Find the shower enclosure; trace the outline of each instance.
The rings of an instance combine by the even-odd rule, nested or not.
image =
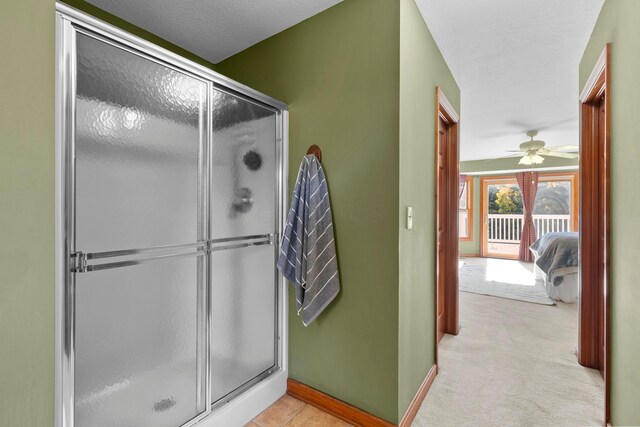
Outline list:
[[[285,288],[275,266],[282,225],[285,189],[286,111],[285,105],[63,5],[58,5],[58,270],[59,354],[57,418],[61,427],[106,426],[177,426],[197,424],[260,382],[286,370],[283,348]]]

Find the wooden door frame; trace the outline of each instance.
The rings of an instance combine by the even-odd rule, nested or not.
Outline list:
[[[610,65],[611,45],[607,43],[580,95],[580,217],[580,283],[581,287],[579,313],[578,361],[581,365],[602,370],[605,384],[605,424],[610,424],[610,394],[611,390],[610,377],[611,368],[610,345],[610,271],[609,254],[610,218],[609,214],[610,198],[610,114],[611,96]],[[600,114],[598,110],[604,96],[605,105],[603,158],[601,162],[598,145],[599,133],[597,120]],[[602,302],[604,310],[602,324],[599,315],[601,289],[604,295]],[[604,184],[604,197],[598,197],[599,182]],[[601,343],[604,348],[602,361],[600,353]],[[600,231],[605,232],[602,240]],[[599,224],[603,224],[603,231]]]
[[[435,327],[435,360],[437,366],[438,360],[438,324],[437,320],[438,312],[438,274],[445,274],[444,315],[443,329],[446,334],[458,335],[460,329],[459,320],[458,275],[458,259],[459,247],[458,232],[459,166],[459,116],[440,88],[436,85],[435,146],[436,175],[435,190],[436,197],[435,210],[437,227],[438,209],[439,203],[446,203],[451,213],[445,220],[445,257],[446,267],[444,272],[438,272],[437,251],[437,228],[436,230],[435,252],[436,260],[434,313]],[[446,153],[445,176],[447,191],[447,197],[438,197],[438,158],[440,138],[439,133],[439,123],[441,119],[448,125],[449,142]]]

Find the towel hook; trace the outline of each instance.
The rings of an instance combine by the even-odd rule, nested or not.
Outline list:
[[[307,151],[307,155],[311,154],[315,155],[320,162],[322,162],[322,153],[320,147],[314,144],[309,147]]]

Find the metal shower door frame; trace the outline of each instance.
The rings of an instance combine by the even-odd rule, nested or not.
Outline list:
[[[198,300],[198,315],[204,313],[205,336],[197,336],[205,342],[204,373],[199,372],[199,382],[203,379],[207,382],[203,388],[198,383],[198,393],[204,388],[205,396],[205,410],[182,426],[189,427],[207,419],[218,406],[213,407],[211,402],[210,351],[211,310],[210,295],[211,278],[210,253],[222,242],[211,240],[211,148],[213,128],[212,105],[213,89],[221,90],[274,111],[276,115],[276,216],[275,233],[267,239],[248,237],[241,242],[232,242],[233,247],[273,244],[279,254],[279,238],[284,228],[286,218],[287,186],[288,106],[283,103],[216,73],[206,68],[66,5],[56,1],[56,162],[55,191],[56,209],[55,214],[55,309],[56,313],[55,330],[55,427],[74,427],[75,310],[75,273],[85,267],[86,257],[75,255],[75,200],[75,153],[76,33],[81,32],[147,59],[198,79],[207,83],[204,147],[201,162],[205,162],[204,187],[198,188],[199,200],[203,201],[204,221],[198,225],[203,228],[207,240],[187,245],[176,245],[165,250],[154,248],[157,257],[167,257],[191,255],[206,255],[204,271],[204,287],[206,295]],[[276,312],[275,317],[275,365],[225,397],[223,403],[232,400],[258,382],[277,372],[287,371],[287,324],[286,319],[287,289],[282,275],[275,269]],[[117,256],[130,251],[120,251],[103,257]],[[187,253],[187,248],[196,251]]]

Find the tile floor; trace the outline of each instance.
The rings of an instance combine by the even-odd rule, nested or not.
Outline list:
[[[316,408],[292,397],[286,394],[260,414],[244,427],[280,427],[284,426],[289,427],[350,427],[351,425]]]

